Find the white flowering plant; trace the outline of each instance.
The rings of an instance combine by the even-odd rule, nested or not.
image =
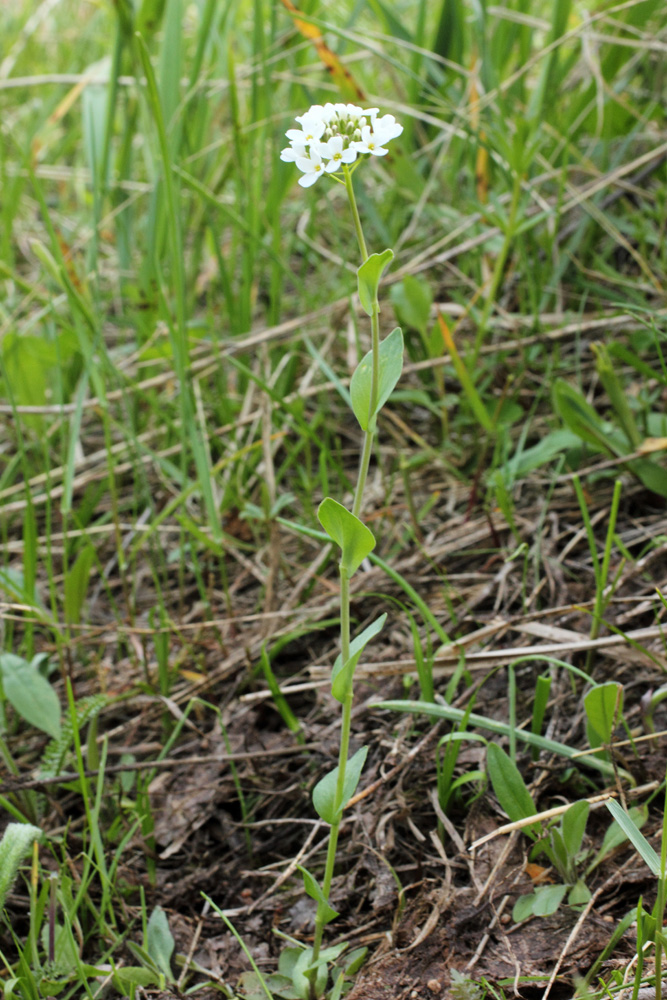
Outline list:
[[[337,174],[346,167],[356,166],[364,156],[384,156],[389,152],[385,144],[401,135],[403,128],[390,113],[380,117],[378,108],[363,109],[353,104],[328,104],[312,106],[304,115],[295,117],[301,128],[288,130],[286,134],[291,144],[281,151],[281,160],[294,163],[302,173],[298,183],[304,187],[312,186],[323,174]]]
[[[400,327],[380,339],[378,288],[382,275],[394,256],[391,249],[368,255],[351,176],[363,161],[388,154],[387,143],[401,135],[403,128],[390,113],[381,116],[378,108],[363,109],[354,104],[315,105],[296,119],[301,128],[286,131],[290,144],[280,152],[282,161],[295,164],[300,171],[299,185],[309,188],[325,174],[345,185],[362,261],[357,271],[359,302],[371,321],[371,349],[358,363],[350,382],[351,407],[364,435],[352,510],[328,496],[318,507],[318,518],[327,535],[339,549],[341,647],[332,672],[332,696],[343,705],[338,765],[318,782],[313,791],[313,804],[321,819],[331,826],[323,880],[320,884],[310,872],[300,867],[306,893],[317,902],[313,946],[292,955],[288,963],[294,992],[302,1000],[318,1000],[326,993],[332,963],[341,955],[343,947],[322,949],[324,927],[338,915],[331,905],[330,896],[339,831],[344,809],[355,793],[367,755],[367,746],[349,756],[354,672],[365,646],[381,631],[387,617],[383,614],[352,640],[350,622],[350,579],[375,547],[376,538],[360,517],[379,411],[388,400],[401,375],[404,347]],[[341,996],[344,978],[361,960],[353,954],[336,974],[330,997]]]

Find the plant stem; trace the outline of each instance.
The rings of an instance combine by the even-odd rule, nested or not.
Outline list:
[[[343,168],[344,181],[348,198],[352,213],[356,235],[363,263],[368,259],[368,254],[354,192],[352,181],[352,176],[348,166],[344,163]]]
[[[342,819],[346,770],[349,751],[353,691],[351,683],[343,705],[337,781],[334,802],[335,821],[331,826],[322,890],[325,898],[329,899],[334,870],[339,832]],[[340,578],[341,659],[345,664],[350,657],[350,580],[346,567],[340,563]],[[376,424],[376,419],[372,418],[365,433],[356,486],[352,513],[359,518],[369,466]],[[370,403],[370,413],[375,414],[378,395],[379,377],[379,303],[376,295],[371,312],[372,360]],[[345,164],[343,171],[345,184],[363,265],[368,258],[368,254],[349,169]],[[323,915],[318,907],[313,941],[311,967],[316,966],[320,953],[325,923]],[[317,974],[315,969],[310,980],[310,1000],[317,1000],[316,980]]]
[[[331,826],[322,890],[324,895],[328,900],[334,871],[338,837],[342,815],[345,775],[349,749],[352,701],[352,688],[351,685],[343,706],[339,754],[338,773],[334,804],[335,821]],[[341,564],[340,572],[341,657],[344,663],[349,658],[350,652],[350,609],[349,576],[345,567]],[[319,908],[316,916],[311,965],[315,965],[319,957],[324,929],[324,920]],[[311,980],[311,1000],[316,1000],[315,984],[316,972]]]
[[[352,512],[358,518],[360,513],[370,460],[375,429],[375,419],[371,418],[368,429],[365,433]],[[371,316],[372,354],[372,369],[370,403],[370,413],[374,415],[377,401],[379,378],[379,345],[380,341],[379,324],[379,303],[376,295],[373,303]],[[355,228],[358,243],[363,265],[369,257],[352,182],[352,176],[348,167],[344,164],[343,169],[344,180]]]

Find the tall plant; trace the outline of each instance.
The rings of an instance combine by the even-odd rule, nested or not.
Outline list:
[[[308,188],[327,175],[345,186],[362,261],[357,271],[359,300],[371,321],[371,350],[360,361],[350,382],[351,407],[364,435],[352,510],[329,496],[319,504],[318,518],[326,533],[340,550],[340,651],[332,671],[332,695],[342,706],[342,722],[338,765],[318,782],[313,791],[313,804],[318,814],[331,828],[322,885],[306,869],[301,869],[306,891],[317,903],[313,946],[302,953],[293,971],[293,983],[303,1000],[315,1000],[325,992],[328,976],[327,964],[336,949],[322,949],[324,927],[338,915],[329,902],[339,833],[344,808],[356,790],[367,754],[367,746],[349,756],[354,672],[364,647],[381,631],[387,615],[382,615],[353,639],[350,634],[350,580],[377,543],[373,533],[361,519],[364,493],[379,413],[400,378],[403,360],[403,336],[399,327],[380,340],[378,288],[383,272],[394,256],[392,249],[368,255],[351,176],[363,161],[388,154],[387,143],[401,134],[404,128],[389,113],[380,117],[378,108],[364,110],[354,104],[315,105],[296,120],[302,127],[286,131],[291,144],[280,152],[282,161],[294,162],[302,174],[298,184]]]

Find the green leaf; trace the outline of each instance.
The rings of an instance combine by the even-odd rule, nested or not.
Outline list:
[[[306,974],[312,971],[312,961],[313,953],[312,948],[307,948],[302,953],[295,964],[292,974],[292,981],[296,991],[303,1000],[308,1000],[311,994],[310,989],[310,981]],[[318,997],[322,995],[326,986],[328,975],[326,960],[322,951],[317,964],[317,972],[315,980],[315,992]]]
[[[547,853],[554,864],[560,876],[566,881],[568,880],[569,858],[562,834],[559,829],[555,828],[550,831],[550,848]]]
[[[628,467],[646,488],[660,496],[667,497],[667,470],[656,462],[646,459],[638,459],[628,464]]]
[[[328,924],[339,915],[329,904],[327,899],[324,894],[322,889],[311,873],[301,865],[296,865],[302,876],[306,893],[314,900],[318,903],[318,916],[320,916],[324,924]]]
[[[350,577],[356,571],[363,560],[368,556],[375,546],[376,542],[372,532],[364,525],[362,521],[350,512],[342,505],[331,498],[327,498],[321,502],[318,511],[318,519],[329,537],[338,544],[342,551],[341,564]]]
[[[33,664],[20,657],[10,653],[0,654],[0,670],[5,695],[16,711],[25,721],[48,734],[55,739],[59,739],[61,732],[61,708],[55,692],[47,680],[39,672]]]
[[[345,699],[350,687],[354,673],[362,651],[371,639],[380,632],[384,625],[387,617],[385,612],[350,643],[350,656],[344,665],[342,661],[342,654],[337,656],[332,673],[332,694],[335,699],[342,703]]]
[[[33,843],[42,838],[42,831],[38,828],[29,824],[17,823],[9,823],[5,829],[0,845],[0,909],[4,906],[6,897],[11,888],[23,858],[32,851]]]
[[[532,798],[517,767],[501,747],[495,743],[489,743],[487,750],[487,769],[490,780],[499,803],[512,821],[516,821],[524,819],[535,814],[536,809]],[[529,835],[536,837],[540,835],[540,825],[536,823],[524,828]]]
[[[621,806],[616,800],[610,799],[604,803],[618,824],[655,876],[659,878],[662,876],[660,859],[656,852]]]
[[[170,931],[166,913],[160,906],[156,906],[150,916],[146,931],[146,949],[151,958],[170,983],[173,979],[171,968],[171,958],[175,945],[174,939]]]
[[[585,800],[574,803],[564,814],[562,818],[562,834],[565,848],[569,857],[573,858],[580,852],[585,831],[589,810],[589,805]]]
[[[623,706],[623,688],[621,683],[611,681],[593,687],[584,698],[584,705],[587,718],[587,737],[592,748],[610,744],[614,727],[618,723]]]
[[[157,976],[155,972],[150,969],[139,966],[123,966],[115,970],[113,977],[113,981],[116,989],[122,994],[131,994],[136,986],[147,988],[157,985]]]
[[[556,912],[562,901],[567,891],[567,886],[563,885],[550,885],[548,886],[540,886],[535,890],[532,911],[535,916],[548,916]]]
[[[379,374],[376,406],[371,414],[372,351],[368,352],[358,365],[351,379],[350,392],[353,410],[363,431],[374,429],[374,420],[394,389],[401,375],[403,363],[404,345],[402,331],[398,326],[379,344]]]
[[[379,254],[371,254],[357,271],[359,296],[361,305],[365,312],[370,316],[377,301],[379,283],[383,272],[394,256],[392,249],[387,249]]]
[[[351,976],[357,973],[363,964],[368,953],[368,947],[360,947],[355,949],[354,949],[345,956],[344,964],[345,972],[350,976]]]
[[[582,879],[578,879],[571,888],[568,894],[568,905],[575,906],[582,906],[588,903],[592,894]]]
[[[519,897],[513,907],[512,916],[514,923],[519,923],[527,919],[533,915],[533,905],[535,901],[535,896],[532,892],[531,894]]]
[[[335,806],[336,790],[339,771],[339,766],[337,766],[320,780],[313,790],[312,797],[315,810],[324,821],[333,824],[339,819],[343,809],[356,790],[369,748],[365,745],[353,755],[347,762],[344,781],[342,801],[337,810]]]
[[[601,847],[588,866],[585,873],[587,877],[601,861],[628,839],[627,834],[615,819],[606,831]],[[648,809],[645,805],[631,807],[626,815],[633,824],[639,829],[646,823],[648,816]]]

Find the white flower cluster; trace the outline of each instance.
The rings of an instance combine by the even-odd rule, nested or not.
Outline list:
[[[387,153],[386,143],[402,134],[403,128],[390,113],[378,118],[379,109],[373,108],[365,110],[352,104],[328,103],[323,106],[314,104],[304,115],[296,117],[296,121],[301,125],[301,129],[290,129],[285,133],[291,144],[281,151],[280,158],[286,162],[294,162],[303,175],[298,179],[301,187],[310,187],[324,173],[332,174],[355,161],[358,155],[369,154],[380,157]]]

